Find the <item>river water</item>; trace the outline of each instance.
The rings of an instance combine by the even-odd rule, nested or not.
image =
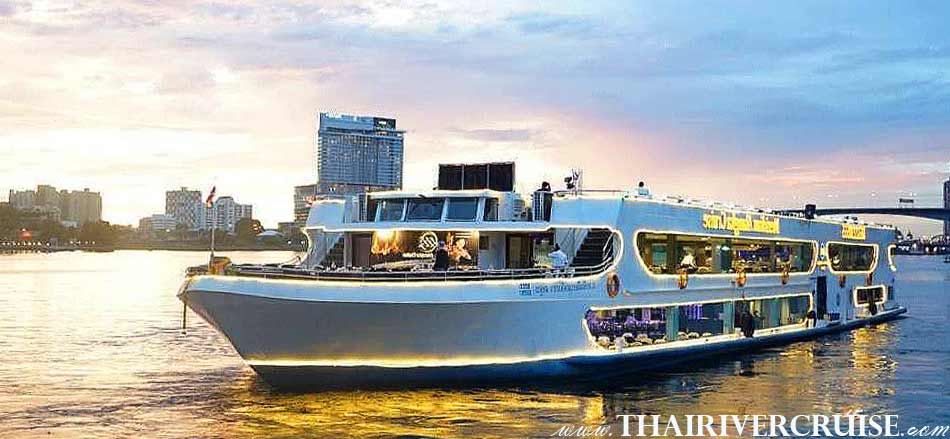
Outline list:
[[[642,374],[592,387],[562,386],[452,390],[363,391],[301,394],[276,392],[259,381],[223,338],[189,311],[187,333],[180,333],[182,305],[175,297],[185,267],[206,262],[207,254],[197,252],[121,251],[104,253],[0,254],[0,434],[4,437],[441,437],[547,437],[566,424],[591,425],[614,422],[616,414],[815,414],[843,413],[850,410],[899,415],[900,426],[950,425],[950,265],[937,258],[899,257],[897,299],[910,309],[906,319],[766,351],[697,364],[664,373]],[[234,252],[227,255],[240,262],[274,262],[290,260],[292,252]]]

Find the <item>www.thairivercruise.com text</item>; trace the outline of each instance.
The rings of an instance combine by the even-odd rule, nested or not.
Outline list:
[[[733,437],[820,437],[824,438],[845,437],[950,437],[950,425],[899,427],[899,415],[871,415],[855,413],[824,415],[811,414],[789,417],[781,415],[672,415],[668,416],[654,415],[617,415],[614,424],[583,425],[565,424],[552,433],[550,437],[677,437],[700,438]]]

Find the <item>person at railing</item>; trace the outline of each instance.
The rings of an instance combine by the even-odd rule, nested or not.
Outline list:
[[[647,187],[646,187],[644,182],[640,181],[638,184],[637,193],[638,196],[647,197],[651,196],[650,191]]]
[[[449,267],[450,263],[450,259],[449,254],[444,241],[439,241],[439,246],[434,255],[434,262],[433,269],[436,271],[447,271]]]
[[[557,270],[563,269],[568,266],[568,258],[566,254],[560,248],[559,244],[554,244],[554,251],[548,254],[551,261],[552,267]]]

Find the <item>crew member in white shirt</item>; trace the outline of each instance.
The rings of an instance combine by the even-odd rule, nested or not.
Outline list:
[[[552,267],[556,269],[562,269],[567,267],[568,263],[568,259],[567,255],[563,252],[558,244],[555,244],[554,251],[548,254],[552,264]]]

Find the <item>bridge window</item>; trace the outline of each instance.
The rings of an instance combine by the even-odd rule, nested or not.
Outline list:
[[[813,269],[815,250],[814,243],[681,234],[648,233],[644,232],[637,235],[637,247],[643,261],[654,274],[674,274],[681,270],[699,274],[734,273],[740,270],[751,273],[778,273],[787,270],[792,273],[801,272],[809,272]]]
[[[436,199],[425,198],[423,199],[410,199],[408,203],[408,207],[406,216],[408,221],[436,221],[441,220],[442,216],[443,207],[445,200],[440,198]]]
[[[873,245],[844,244],[838,243],[828,243],[828,255],[831,266],[834,271],[844,272],[855,271],[870,271],[875,262],[875,253]]]
[[[478,198],[451,198],[449,201],[446,217],[447,220],[458,221],[473,221],[476,219],[478,204]]]
[[[403,215],[405,200],[399,199],[385,199],[380,202],[378,207],[379,213],[379,221],[402,221]]]

